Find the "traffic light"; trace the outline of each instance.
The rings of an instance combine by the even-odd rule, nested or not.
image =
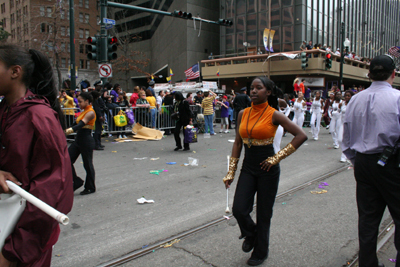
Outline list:
[[[233,24],[233,22],[229,20],[225,19],[219,19],[218,22],[219,25],[226,26],[232,26]]]
[[[90,60],[96,60],[100,58],[98,56],[99,50],[97,46],[97,41],[98,43],[97,37],[88,37],[87,39],[87,43],[90,45],[87,45],[87,50],[89,51],[87,55],[87,58]]]
[[[332,57],[331,53],[327,52],[329,53],[326,53],[325,58],[325,66],[327,70],[331,68],[332,66],[332,61],[331,57]]]
[[[118,57],[116,52],[117,50],[117,44],[118,40],[117,37],[114,37],[108,36],[107,49],[107,57],[108,61],[117,59],[117,57]]]
[[[172,14],[175,18],[176,17],[184,19],[190,19],[192,18],[192,14],[190,13],[179,10],[175,10]]]
[[[301,55],[301,66],[303,70],[307,70],[306,69],[308,66],[308,59],[307,54],[306,52],[302,52]]]

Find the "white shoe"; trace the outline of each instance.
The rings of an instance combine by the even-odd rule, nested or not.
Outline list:
[[[330,125],[329,125],[325,127],[327,128],[325,129],[329,129]]]
[[[342,159],[339,161],[343,163],[347,162],[347,159]]]
[[[338,145],[334,145],[333,147],[334,149],[338,149],[340,147]]]
[[[114,135],[110,134],[107,136],[111,137]]]
[[[223,131],[222,128],[219,132],[220,133],[224,132]]]
[[[125,135],[123,135],[123,138],[127,138],[127,136]]]
[[[122,139],[122,137],[123,136],[119,135],[119,139]]]
[[[314,140],[317,141],[318,141],[318,137],[314,137]]]
[[[229,130],[225,130],[224,133],[226,134],[230,132]]]

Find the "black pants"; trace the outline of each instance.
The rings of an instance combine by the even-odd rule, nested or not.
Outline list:
[[[279,165],[273,166],[269,172],[262,170],[259,164],[269,157],[274,155],[274,150],[272,145],[264,146],[253,146],[249,148],[245,144],[245,157],[236,189],[232,211],[239,224],[242,237],[251,237],[256,236],[256,241],[252,256],[259,258],[263,258],[268,255],[270,224],[272,216],[275,199],[277,193],[280,173],[280,169]],[[255,192],[257,195],[257,223],[254,222],[250,215],[253,209],[254,199]]]
[[[80,179],[77,175],[74,166],[75,162],[81,153],[82,156],[83,163],[86,171],[85,189],[96,191],[95,182],[95,171],[93,165],[93,150],[95,146],[95,142],[91,134],[92,130],[86,129],[82,129],[78,131],[78,132],[75,140],[68,149],[71,161],[73,174],[74,184]]]
[[[395,168],[395,157],[391,158],[384,168],[378,165],[379,154],[366,155],[366,154],[357,153],[355,161],[354,172],[357,183],[357,193],[356,191],[359,219],[359,223],[358,227],[359,233],[359,244],[360,248],[359,255],[359,267],[377,267],[378,261],[376,251],[379,226],[385,209],[387,206],[395,224],[395,246],[397,250],[397,258],[396,267],[400,266],[400,197],[400,169]]]
[[[185,124],[180,121],[177,121],[175,126],[174,135],[175,140],[176,144],[176,147],[182,148],[181,140],[180,136],[181,128],[182,128],[188,125],[188,123]],[[189,149],[189,143],[184,143],[184,148]]]
[[[95,125],[95,131],[93,135],[93,136],[95,143],[95,148],[97,148],[101,146],[101,138],[102,126],[102,122],[100,120],[96,120]]]

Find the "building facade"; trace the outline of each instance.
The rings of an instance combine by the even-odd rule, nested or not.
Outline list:
[[[208,57],[211,53],[219,55],[220,25],[195,22],[192,20],[187,20],[145,12],[108,8],[109,17],[115,18],[117,26],[109,32],[116,35],[122,40],[129,40],[128,50],[132,51],[139,51],[145,54],[149,61],[148,66],[143,67],[143,72],[154,74],[156,83],[166,83],[165,78],[171,68],[174,74],[172,78],[172,82],[183,81],[186,79],[184,71],[193,65]],[[199,16],[202,18],[210,20],[218,20],[219,16],[219,2],[206,0],[166,0],[160,1],[156,0],[138,1],[134,1],[126,0],[122,3],[171,12],[175,10],[180,10],[190,12],[194,16]],[[132,72],[133,85],[146,85],[146,76],[142,73]],[[123,47],[119,47],[119,54],[123,53]],[[113,77],[113,81],[118,82],[119,77]],[[159,78],[161,74],[163,78]]]
[[[4,30],[11,34],[5,41],[9,43],[19,44],[25,47],[39,50],[48,56],[54,68],[55,74],[60,88],[68,88],[70,57],[70,28],[69,1],[49,0],[0,0],[0,19],[3,23]],[[98,24],[99,16],[97,1],[87,0],[74,0],[75,20],[75,44],[76,64],[78,72],[77,82],[87,81],[92,82],[99,79],[96,62],[87,60],[86,39],[98,32],[99,28]]]
[[[303,40],[310,41],[315,44],[331,46],[333,51],[341,47],[341,21],[345,23],[345,37],[351,41],[349,49],[362,57],[371,58],[379,54],[387,53],[389,48],[400,43],[400,33],[398,29],[400,24],[400,1],[396,0],[267,0],[220,0],[220,15],[235,22],[234,27],[221,29],[221,55],[236,54],[246,52],[250,47],[265,52],[263,41],[263,32],[265,28],[275,30],[273,48],[275,52],[294,51],[298,50]]]

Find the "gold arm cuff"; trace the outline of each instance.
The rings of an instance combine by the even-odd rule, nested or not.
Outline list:
[[[266,161],[272,165],[276,165],[277,164],[282,160],[287,157],[291,154],[295,152],[296,150],[292,144],[290,142],[286,147],[282,149],[277,153],[273,156],[268,158]]]
[[[246,138],[242,138],[244,144],[248,145],[248,147],[252,146],[264,146],[268,145],[273,144],[274,138],[275,137],[270,137],[272,138],[264,139],[256,139]]]
[[[227,174],[223,179],[224,184],[227,181],[233,181],[235,176],[235,172],[236,172],[239,159],[239,158],[230,157],[229,166],[229,170]]]
[[[88,129],[93,130],[94,128],[94,126],[90,125],[86,125],[81,128],[83,129]]]

